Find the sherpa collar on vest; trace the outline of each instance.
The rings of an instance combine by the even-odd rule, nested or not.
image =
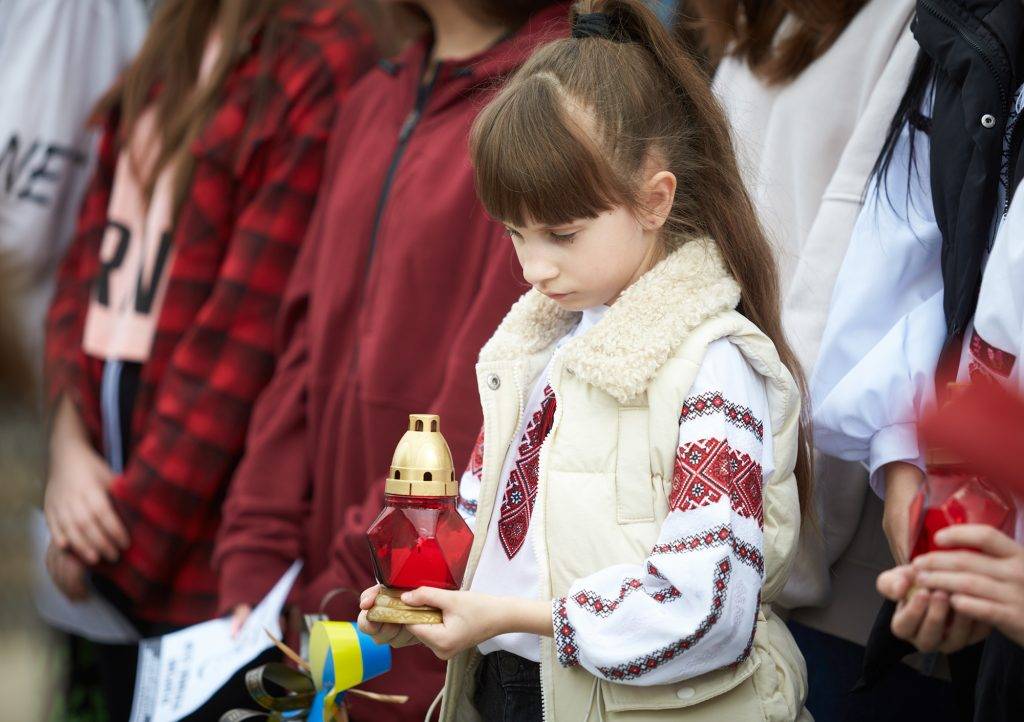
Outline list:
[[[566,343],[558,352],[565,364],[579,379],[604,391],[623,404],[638,397],[690,331],[712,316],[736,308],[740,299],[740,288],[727,269],[716,243],[708,238],[688,242],[659,263],[623,292],[601,320],[590,330]],[[563,310],[557,303],[535,290],[530,290],[515,303],[479,356],[481,362],[520,359],[543,351],[567,333],[579,319],[580,313]]]

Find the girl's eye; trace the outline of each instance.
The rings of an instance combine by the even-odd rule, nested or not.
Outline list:
[[[554,232],[550,232],[550,235],[553,241],[557,243],[570,243],[576,236],[578,232],[574,232],[559,234]]]
[[[521,240],[522,236],[516,231],[508,228],[506,228],[506,235],[514,242]]]

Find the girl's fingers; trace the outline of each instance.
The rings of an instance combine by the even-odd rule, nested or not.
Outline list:
[[[251,613],[251,606],[242,604],[236,607],[232,616],[230,634],[232,639],[236,638]]]
[[[923,620],[917,632],[914,643],[917,648],[922,651],[936,651],[943,638],[946,620],[949,610],[949,597],[945,592],[937,591],[930,594],[928,607]]]
[[[87,537],[85,528],[87,524],[83,523],[83,519],[73,518],[68,520],[65,528],[68,536],[71,549],[87,563],[91,565],[96,564],[99,560],[98,554],[93,548]]]
[[[929,593],[923,589],[919,589],[905,602],[899,604],[891,622],[891,630],[896,637],[909,641],[914,640],[928,607]]]
[[[420,587],[412,591],[403,593],[401,599],[403,603],[416,606],[429,606],[438,609],[444,609],[448,603],[457,592],[429,587]]]
[[[990,627],[997,627],[1007,621],[1007,613],[1003,605],[988,599],[958,593],[952,595],[950,602],[952,606],[958,613],[966,615]]]
[[[381,585],[378,584],[363,591],[360,596],[360,604],[359,602],[360,609],[367,610],[374,606]]]
[[[968,646],[974,624],[973,620],[969,617],[958,613],[953,615],[953,620],[946,630],[945,637],[939,645],[938,650],[945,653],[952,653]]]
[[[116,548],[121,549],[127,549],[130,544],[129,534],[126,528],[115,509],[109,496],[104,493],[95,500],[93,510],[93,516],[97,525]]]
[[[914,569],[918,572],[951,571],[962,572],[975,572],[999,578],[1003,575],[1003,566],[1005,562],[1001,559],[984,554],[970,551],[948,551],[946,552],[932,552],[916,558],[913,563]]]
[[[359,614],[357,620],[357,624],[360,630],[374,638],[379,633],[381,628],[381,624],[369,620],[367,612],[364,608]]]
[[[988,576],[967,572],[940,572],[922,572],[917,575],[918,583],[930,589],[937,589],[952,593],[961,593],[971,596],[1007,602],[1012,601],[1012,590],[1008,590],[1006,586],[998,580]]]
[[[398,648],[420,643],[419,641],[407,628],[403,628],[397,637],[391,642],[391,646]]]
[[[1019,552],[1019,548],[1012,539],[993,527],[981,524],[950,525],[936,533],[935,541],[939,546],[954,547],[962,546],[974,548],[996,557],[1010,557],[1015,555]]]
[[[115,562],[119,556],[119,552],[113,541],[108,538],[105,533],[100,518],[93,514],[80,524],[82,531],[94,550],[105,559],[110,562]]]
[[[62,528],[59,516],[51,509],[47,508],[44,513],[51,536],[52,543],[57,547],[61,549],[67,549],[69,543],[66,535]]]
[[[899,566],[881,573],[877,579],[876,584],[879,594],[891,600],[900,600],[905,596],[913,581],[913,569],[909,566]]]

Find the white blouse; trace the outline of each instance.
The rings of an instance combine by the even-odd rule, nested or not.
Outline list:
[[[889,462],[904,461],[923,466],[915,425],[923,409],[935,402],[934,373],[946,335],[940,260],[942,237],[934,216],[929,178],[929,136],[919,131],[913,138],[914,173],[908,174],[911,146],[909,130],[904,127],[882,187],[872,182],[836,284],[821,351],[810,382],[815,445],[822,451],[843,459],[864,462],[871,474],[871,484],[876,493],[884,497],[884,480],[879,472]],[[1024,225],[1024,198],[1017,192],[1004,223],[999,211],[994,224],[998,229],[983,276],[978,306],[973,321],[965,332],[958,380],[976,379],[979,374],[1009,381],[1020,348],[1024,298],[1019,279],[1024,278],[1024,250],[1021,246]],[[1024,87],[1018,90],[1014,108],[1019,113],[1024,97]]]
[[[743,660],[750,653],[764,572],[761,495],[763,481],[775,471],[764,379],[753,371],[740,351],[727,339],[712,343],[679,415],[679,442],[668,512],[657,542],[644,560],[607,567],[575,582],[566,596],[552,601],[553,623],[559,662],[566,666],[579,665],[600,678],[625,684],[650,685],[678,682]],[[482,555],[471,589],[488,593],[537,598],[537,557],[524,546],[510,561],[496,531],[500,502],[495,504]],[[471,521],[475,515],[481,477],[482,437],[460,485],[460,508]],[[480,645],[482,653],[503,649],[535,661],[539,659],[539,638],[531,634],[499,636]],[[547,387],[547,371],[537,381],[523,419],[535,418]],[[504,492],[518,448],[520,443],[509,448],[502,474]]]

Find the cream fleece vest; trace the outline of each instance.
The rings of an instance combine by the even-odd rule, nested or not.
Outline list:
[[[564,344],[555,355],[549,380],[557,398],[557,413],[540,455],[538,494],[530,525],[539,564],[541,598],[562,597],[574,580],[616,563],[641,563],[654,545],[666,515],[677,446],[679,413],[710,343],[726,336],[739,347],[755,370],[765,378],[775,450],[775,473],[763,488],[765,578],[752,653],[743,663],[676,684],[648,687],[608,683],[579,668],[565,669],[558,664],[552,639],[542,638],[540,666],[545,718],[559,722],[590,720],[632,721],[689,720],[713,722],[793,721],[802,714],[807,672],[796,645],[769,605],[783,587],[795,553],[801,523],[794,469],[800,401],[792,377],[780,361],[769,338],[734,310],[741,294],[713,241],[690,241],[628,288],[594,328]],[[484,459],[475,537],[463,586],[469,588],[500,488],[502,461],[518,426],[528,392],[552,355],[554,345],[579,318],[533,290],[516,303],[480,355],[477,372],[484,417]],[[471,702],[479,654],[473,649],[449,662],[442,709],[442,720],[480,720]]]

